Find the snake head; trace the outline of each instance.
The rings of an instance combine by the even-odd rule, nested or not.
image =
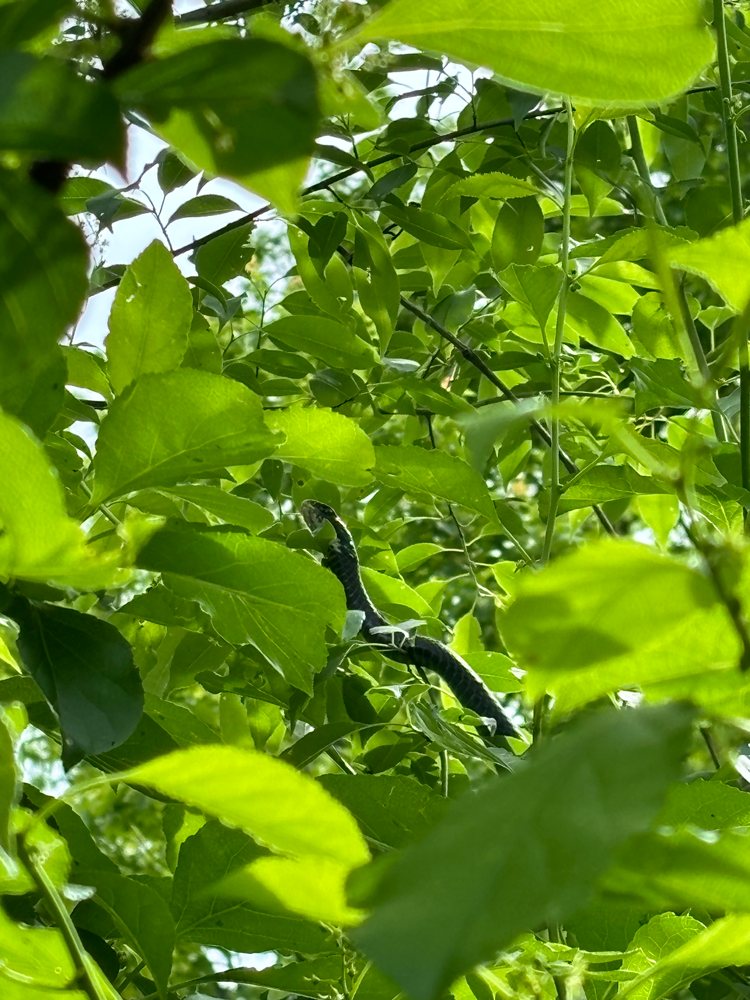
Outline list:
[[[335,510],[326,504],[315,500],[304,500],[300,506],[300,512],[308,528],[312,534],[316,534],[327,522],[332,524],[339,518]]]

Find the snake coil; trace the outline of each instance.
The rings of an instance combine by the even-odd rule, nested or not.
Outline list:
[[[348,609],[363,613],[361,633],[365,641],[377,646],[384,655],[397,662],[410,664],[421,670],[431,670],[443,679],[464,707],[484,718],[494,721],[496,736],[518,736],[517,730],[508,718],[485,683],[469,666],[440,642],[423,636],[396,638],[395,628],[388,639],[390,625],[373,604],[363,584],[356,547],[349,529],[333,508],[319,501],[306,500],[301,504],[300,511],[310,531],[315,534],[326,522],[332,525],[335,535],[324,556],[323,565],[330,569],[340,581],[344,590]]]

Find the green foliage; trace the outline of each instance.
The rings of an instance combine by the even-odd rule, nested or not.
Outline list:
[[[341,1000],[667,1000],[735,1000],[750,990],[750,806],[747,792],[750,640],[750,283],[743,182],[750,172],[748,1],[478,0],[213,4],[173,16],[161,0],[115,7],[97,0],[13,0],[0,4],[0,836],[0,998],[10,1000]],[[305,499],[329,504],[350,528],[368,597],[395,630],[364,633],[330,523],[313,535],[298,514]],[[414,634],[440,640],[475,676],[450,688],[430,671],[409,668]],[[482,679],[519,733],[500,738],[463,698]]]

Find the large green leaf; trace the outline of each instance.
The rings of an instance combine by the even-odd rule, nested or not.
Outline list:
[[[238,533],[208,530],[162,530],[151,539],[138,556],[139,566],[161,573],[167,586],[179,596],[197,601],[212,616],[214,628],[228,642],[238,645],[250,643],[293,685],[312,695],[313,673],[326,665],[327,657],[324,635],[327,624],[341,631],[345,615],[343,592],[335,578],[310,559],[279,544]]]
[[[500,623],[508,649],[529,671],[528,685],[532,698],[546,690],[557,693],[561,706],[579,705],[619,688],[679,677],[701,676],[706,670],[728,668],[736,663],[739,646],[733,629],[709,579],[670,558],[660,556],[646,547],[626,542],[608,541],[590,545],[563,558],[539,574],[525,576],[514,601]]]
[[[0,60],[0,87],[4,96],[0,109],[0,149],[28,150],[41,157],[52,159],[86,161],[96,164],[107,158],[119,163],[123,155],[124,132],[116,101],[105,83],[88,81],[75,73],[69,64],[58,58],[39,59],[27,52],[4,51]]]
[[[159,492],[181,499],[226,523],[243,527],[253,534],[257,534],[270,526],[274,521],[273,513],[268,509],[241,496],[226,491],[216,486],[186,484],[182,486],[167,488]]]
[[[87,253],[82,234],[63,214],[48,193],[3,170],[0,174],[0,405],[8,412],[18,416],[42,436],[49,428],[62,402],[66,370],[56,341],[79,312],[87,286]]]
[[[621,987],[619,996],[635,996],[644,1000],[657,1000],[664,996],[673,995],[683,987],[715,970],[731,966],[746,966],[750,961],[750,917],[746,914],[736,914],[717,921],[698,933],[690,935],[683,943],[668,954],[660,954],[657,961],[647,969],[635,980]]]
[[[51,463],[40,443],[15,419],[0,412],[0,466],[3,471],[3,487],[0,491],[0,574],[40,582],[53,581],[66,585],[84,588],[99,588],[110,583],[115,569],[111,561],[100,559],[85,545],[84,536],[76,522],[67,515],[62,487]]]
[[[596,105],[640,106],[660,102],[683,91],[713,57],[714,43],[704,21],[700,0],[634,0],[625,7],[617,0],[595,0],[581,5],[562,0],[535,0],[521,8],[511,0],[395,0],[361,27],[354,37],[359,42],[390,38],[420,48],[439,52],[472,65],[490,67],[511,87],[543,94],[550,91],[571,96],[575,101]]]
[[[248,832],[269,847],[292,856],[328,859],[352,866],[365,864],[369,859],[369,851],[354,819],[344,807],[309,776],[300,772],[290,765],[265,753],[226,746],[205,746],[177,752],[155,759],[129,773],[133,781],[154,788]]]
[[[735,226],[723,229],[711,236],[696,242],[669,248],[668,259],[673,267],[704,277],[736,312],[741,312],[750,300],[750,218]]]
[[[241,831],[229,829],[217,821],[210,821],[181,845],[174,881],[171,905],[177,928],[177,937],[182,941],[246,952],[273,950],[316,954],[325,948],[326,936],[322,929],[309,921],[261,912],[244,901],[228,898],[221,890],[220,885],[236,871],[266,853]]]
[[[23,664],[39,686],[58,718],[63,742],[63,763],[69,768],[84,757],[108,751],[121,744],[133,733],[143,711],[143,689],[130,646],[114,625],[90,615],[49,604],[36,604],[18,596],[6,611],[21,627],[17,642]]]
[[[313,357],[318,358],[335,368],[348,369],[371,369],[377,360],[377,355],[373,347],[364,341],[341,323],[323,316],[313,315],[283,317],[271,324],[264,330],[272,339],[295,350],[300,350]]]
[[[286,437],[275,456],[310,471],[314,476],[347,486],[364,486],[372,481],[372,470],[375,465],[375,453],[369,438],[354,420],[329,410],[298,406],[268,414],[266,418],[270,427],[283,432]]]
[[[657,1000],[674,992],[682,985],[681,971],[668,964],[672,953],[703,931],[706,927],[692,916],[663,913],[654,917],[635,933],[621,968],[642,977],[641,985],[624,990],[640,1000]],[[666,960],[660,973],[655,968]]]
[[[482,476],[462,460],[438,450],[428,450],[414,446],[379,446],[375,449],[376,459],[375,476],[387,485],[399,487],[410,496],[418,498],[436,498],[458,504],[481,514],[490,520],[495,520],[494,506]]]
[[[240,383],[209,373],[185,368],[171,373],[146,375],[133,384],[112,405],[101,427],[94,464],[95,474],[93,504],[149,486],[174,484],[180,481],[217,472],[227,465],[247,464],[271,454],[282,438],[265,427],[260,399]]]
[[[589,900],[597,880],[610,865],[616,849],[632,834],[646,829],[661,804],[667,785],[679,775],[690,732],[690,712],[680,707],[601,714],[542,748],[523,770],[485,786],[477,796],[459,801],[420,843],[408,849],[387,874],[371,918],[352,934],[356,943],[415,1000],[433,1000],[460,974],[509,943],[526,928],[562,921]]]
[[[632,498],[637,495],[662,495],[668,492],[655,479],[641,475],[628,465],[617,466],[601,464],[574,478],[570,485],[564,487],[564,491],[558,506],[557,515],[573,510],[615,500]],[[540,512],[544,517],[548,508],[548,494],[544,493],[540,499]]]
[[[172,966],[172,957],[175,941],[175,926],[168,903],[153,889],[147,885],[113,872],[98,869],[89,871],[81,870],[76,873],[76,880],[79,884],[90,885],[96,889],[96,900],[114,921],[115,925],[136,953],[142,954],[156,984],[160,997],[166,997],[167,984]]]
[[[402,848],[426,833],[443,815],[447,804],[444,799],[412,777],[404,775],[368,775],[326,774],[317,780],[355,816],[364,834],[375,842],[396,848]]]
[[[302,53],[279,43],[260,38],[212,40],[157,61],[143,63],[117,80],[116,89],[123,104],[147,114],[159,133],[194,163],[208,172],[233,177],[272,200],[286,211],[294,206],[300,162],[304,173],[305,164],[313,150],[318,121],[317,87],[312,62]],[[275,192],[271,186],[274,178],[278,182]]]
[[[109,334],[106,340],[108,373],[113,389],[119,394],[132,382],[145,373],[171,371],[179,366],[186,349],[193,315],[193,303],[189,286],[164,244],[155,239],[128,267],[118,287],[109,320]]]

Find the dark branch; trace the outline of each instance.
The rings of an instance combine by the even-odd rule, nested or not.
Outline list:
[[[140,18],[124,23],[121,32],[121,45],[117,52],[105,62],[102,74],[102,79],[111,80],[141,62],[162,23],[171,13],[171,0],[152,0]],[[59,193],[68,176],[71,164],[63,160],[40,160],[33,163],[29,171],[29,177],[38,184],[53,194]]]
[[[175,15],[174,20],[176,26],[210,23],[225,19],[239,16],[243,14],[268,5],[273,0],[225,0],[221,2],[186,12],[180,15]]]
[[[105,62],[102,77],[110,81],[142,61],[148,47],[153,40],[161,24],[171,12],[171,0],[152,0],[141,17],[131,23],[126,23],[122,31],[122,40],[119,50]]]

